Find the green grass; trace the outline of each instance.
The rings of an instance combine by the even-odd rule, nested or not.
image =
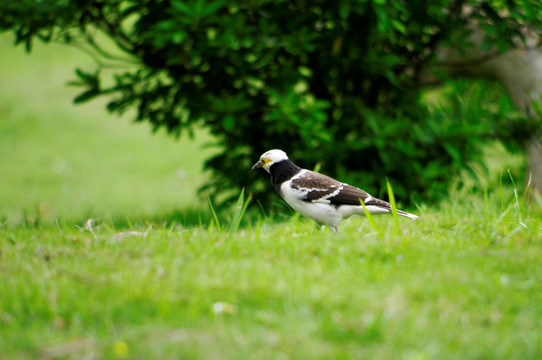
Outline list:
[[[118,359],[331,359],[537,359],[542,358],[542,202],[523,200],[523,191],[514,189],[506,170],[501,147],[488,148],[490,174],[477,188],[494,190],[468,192],[471,183],[443,204],[423,205],[415,213],[422,217],[419,221],[375,215],[372,226],[365,218],[353,218],[342,225],[339,233],[315,230],[311,222],[294,215],[284,223],[284,214],[258,217],[258,200],[254,199],[245,215],[251,189],[247,189],[228,213],[214,211],[210,202],[196,198],[196,188],[205,179],[200,166],[208,151],[200,151],[208,136],[200,132],[194,142],[184,138],[176,142],[162,134],[150,135],[147,126],[131,126],[129,117],[112,118],[103,111],[103,101],[74,107],[70,104],[78,89],[64,87],[76,66],[88,61],[85,56],[66,48],[37,46],[32,57],[10,47],[11,36],[0,37],[0,118],[0,359]],[[510,166],[516,167],[522,162],[513,156]]]
[[[1,227],[0,232],[0,346],[6,358],[113,358],[127,356],[131,358],[235,359],[316,358],[441,359],[540,359],[542,352],[542,207],[535,203],[517,208],[512,200],[510,210],[503,214],[498,196],[483,196],[458,193],[455,201],[433,208],[422,206],[421,221],[401,220],[401,232],[395,236],[392,216],[374,217],[381,231],[379,236],[362,217],[349,220],[337,235],[331,231],[315,231],[311,223],[302,219],[279,224],[271,219],[244,218],[244,225],[233,235],[227,226],[222,230],[212,226],[185,227],[178,223],[117,228],[108,222],[78,227],[61,223],[56,226]],[[522,211],[522,224],[516,223],[517,211]]]

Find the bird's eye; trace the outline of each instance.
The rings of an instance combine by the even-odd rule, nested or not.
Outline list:
[[[267,158],[266,158],[262,159],[262,160],[264,164],[265,165],[266,165],[271,162],[271,159]]]

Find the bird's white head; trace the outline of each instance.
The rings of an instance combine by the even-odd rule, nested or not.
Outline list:
[[[288,158],[287,154],[283,151],[279,149],[274,149],[266,152],[261,156],[258,162],[253,165],[252,170],[259,169],[257,168],[262,168],[268,172],[270,172],[270,167],[274,164],[281,161],[289,159]]]

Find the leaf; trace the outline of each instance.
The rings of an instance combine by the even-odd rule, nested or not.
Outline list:
[[[340,2],[339,9],[339,13],[342,19],[347,19],[350,14],[351,10],[350,5],[348,2]]]
[[[262,79],[250,76],[246,79],[248,85],[258,90],[264,89],[265,83]]]
[[[308,89],[308,85],[306,81],[300,80],[295,84],[293,88],[295,93],[297,94],[301,94],[307,91]]]
[[[444,143],[443,145],[446,150],[448,153],[452,158],[455,163],[459,164],[461,161],[461,154],[457,147],[449,143]]]
[[[303,66],[299,66],[298,69],[299,74],[305,77],[311,77],[313,73],[311,69],[309,67]]]
[[[205,3],[205,0],[199,0],[193,1],[189,3],[178,0],[174,0],[171,4],[174,9],[183,14],[189,17],[194,21],[196,21],[204,17],[206,17],[214,13],[224,6],[225,2],[224,0],[210,1],[212,2]]]
[[[172,0],[171,6],[176,10],[188,16],[193,16],[194,14],[194,9],[192,8],[186,3],[182,1],[178,0],[174,0],[173,2]]]
[[[235,120],[233,116],[231,115],[226,115],[223,120],[223,126],[224,130],[228,132],[232,130],[233,129],[235,124]]]
[[[99,91],[95,89],[91,89],[82,93],[75,98],[73,99],[74,104],[79,104],[87,101],[101,94],[100,93]]]
[[[212,14],[216,12],[222,7],[226,4],[224,0],[218,0],[216,1],[210,2],[204,5],[203,9],[200,13],[202,17],[204,17]]]
[[[391,19],[390,22],[393,28],[394,28],[402,34],[405,35],[407,34],[407,30],[406,25],[396,19]]]
[[[88,73],[77,67],[75,71],[78,78],[81,79],[81,82],[72,82],[73,85],[86,85],[89,87],[95,88],[99,88],[99,70],[94,73]]]

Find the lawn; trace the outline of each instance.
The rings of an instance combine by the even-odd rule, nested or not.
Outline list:
[[[0,194],[0,359],[384,359],[541,359],[542,349],[542,201],[524,201],[520,183],[516,192],[507,175],[500,186],[499,171],[509,166],[502,158],[512,159],[499,148],[489,149],[491,174],[478,186],[468,186],[453,192],[450,200],[437,204],[424,204],[410,210],[421,216],[420,220],[401,219],[397,231],[390,216],[375,217],[376,229],[364,218],[356,217],[344,223],[339,233],[314,228],[310,221],[288,214],[261,215],[256,207],[241,219],[240,227],[235,230],[234,209],[217,214],[221,228],[195,192],[205,177],[200,164],[210,150],[200,147],[209,137],[201,131],[194,141],[183,137],[177,142],[161,133],[151,135],[145,125],[131,125],[129,117],[113,118],[103,111],[103,101],[75,107],[69,103],[78,90],[65,87],[75,65],[84,63],[86,57],[68,49],[37,47],[32,57],[10,47],[10,37],[0,37],[2,81],[0,85],[0,171],[3,179]]]
[[[55,226],[1,227],[0,304],[0,346],[6,358],[92,358],[273,359],[277,358],[480,359],[539,359],[542,355],[542,210],[539,204],[512,206],[502,212],[498,196],[485,197],[460,193],[456,201],[445,203],[437,208],[421,207],[421,221],[401,220],[399,233],[394,233],[391,217],[377,217],[377,233],[362,218],[353,218],[336,234],[326,229],[315,231],[311,223],[302,219],[281,223],[269,218],[247,218],[239,231],[232,233],[227,226],[220,230],[211,221],[201,226],[186,227],[177,222],[120,228],[104,222],[77,226],[60,223]]]

